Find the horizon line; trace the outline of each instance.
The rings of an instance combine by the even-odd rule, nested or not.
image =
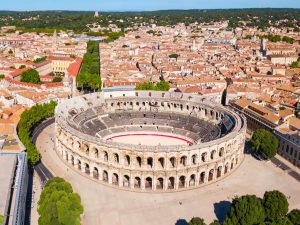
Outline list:
[[[171,11],[182,11],[205,10],[234,10],[253,9],[286,9],[293,10],[291,9],[299,10],[300,8],[300,7],[244,7],[238,8],[240,7],[234,8],[199,8],[183,9],[179,9],[173,8],[175,9],[169,8],[171,9],[164,9],[144,10],[95,10],[84,10],[54,9],[48,9],[40,10],[42,9],[30,10],[5,10],[7,9],[1,10],[0,8],[0,12],[93,12],[112,13],[133,13],[148,12],[152,12]]]

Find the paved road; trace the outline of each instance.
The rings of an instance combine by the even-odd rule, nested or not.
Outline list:
[[[274,157],[271,160],[271,162],[284,171],[288,172],[287,173],[298,181],[300,182],[300,174],[293,170],[287,165],[285,163]]]

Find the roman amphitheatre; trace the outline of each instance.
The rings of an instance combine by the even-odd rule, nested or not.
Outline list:
[[[95,93],[72,98],[58,105],[55,116],[55,149],[62,160],[70,167],[76,170],[79,175],[87,175],[96,182],[121,189],[139,192],[171,192],[197,188],[217,181],[226,177],[239,167],[244,157],[244,147],[246,131],[246,121],[242,116],[210,101],[200,96],[175,93],[141,91],[142,92],[128,91],[127,92]]]

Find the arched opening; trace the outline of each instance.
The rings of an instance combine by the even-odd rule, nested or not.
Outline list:
[[[88,164],[85,164],[85,173],[89,175],[90,173],[90,169]]]
[[[103,180],[104,182],[108,182],[108,172],[104,170],[103,173]]]
[[[152,189],[152,178],[151,177],[147,177],[145,183],[145,188],[149,190],[150,189]]]
[[[163,159],[162,157],[158,159],[159,164],[163,169],[164,167],[164,157]]]
[[[71,163],[74,167],[74,157],[75,156],[71,155]]]
[[[219,157],[223,157],[225,152],[223,146],[219,151]]]
[[[186,187],[185,186],[185,179],[186,181],[185,176],[181,176],[179,179],[179,186],[177,187],[182,188]]]
[[[115,173],[113,173],[112,178],[112,184],[114,185],[118,185],[119,183],[119,176]]]
[[[224,173],[225,175],[228,171],[228,167],[229,167],[228,163],[226,163]]]
[[[153,166],[153,158],[152,157],[148,157],[147,160],[147,166],[150,168],[154,167]]]
[[[164,186],[163,181],[164,181],[163,178],[158,178],[157,180],[156,189],[161,190],[162,190]]]
[[[214,169],[211,169],[209,172],[209,174],[208,181],[212,181],[213,179],[214,173]]]
[[[125,187],[129,188],[130,186],[130,177],[128,175],[124,175],[123,180],[123,187]]]
[[[78,165],[78,169],[81,170],[81,161],[79,159],[77,165]]]
[[[67,162],[69,158],[68,152],[66,150],[65,152],[66,157],[65,155],[66,158],[65,158]]]
[[[186,156],[182,156],[180,159],[180,163],[182,166],[186,166],[187,164],[187,157]]]
[[[206,152],[201,154],[201,158],[202,162],[206,162],[207,154]]]
[[[201,184],[205,182],[205,172],[201,172],[200,174],[199,183]]]
[[[193,165],[196,165],[197,163],[197,156],[195,153],[192,157],[191,161]]]
[[[136,157],[136,163],[138,167],[141,167],[142,163],[142,161],[141,157]]]
[[[94,156],[95,158],[99,158],[99,152],[97,148],[94,148],[93,150]]]
[[[176,158],[175,157],[171,157],[170,160],[170,164],[171,168],[175,168],[176,164]]]
[[[174,177],[170,177],[168,180],[168,189],[174,189],[175,187],[175,178]]]
[[[141,188],[141,179],[139,177],[135,177],[134,184],[134,188]]]
[[[93,172],[93,176],[95,179],[99,179],[99,173],[97,168],[95,167],[94,166]]]
[[[103,153],[103,158],[104,162],[107,162],[108,160],[108,154],[105,150]]]
[[[211,160],[214,160],[215,159],[216,151],[217,150],[213,150],[211,153]]]
[[[126,166],[130,166],[130,157],[131,156],[127,155],[125,157],[125,164]]]
[[[114,153],[114,163],[119,164],[119,155],[116,153]]]
[[[75,149],[78,150],[80,150],[81,146],[80,142],[78,141],[76,141],[75,145]]]
[[[195,174],[192,174],[190,177],[189,186],[195,186],[196,181],[196,177]]]
[[[234,159],[232,159],[231,164],[231,169],[233,169],[234,165]]]
[[[88,154],[89,156],[89,148],[87,144],[84,144],[83,147],[83,149],[87,156]]]
[[[222,166],[219,166],[217,169],[217,178],[221,177],[222,173]]]

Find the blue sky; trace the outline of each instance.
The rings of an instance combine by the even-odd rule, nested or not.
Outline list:
[[[300,0],[0,0],[0,10],[71,10],[90,10],[109,11],[148,10],[173,9],[193,9],[226,8],[246,8],[253,7],[253,8],[270,7],[300,8]]]

